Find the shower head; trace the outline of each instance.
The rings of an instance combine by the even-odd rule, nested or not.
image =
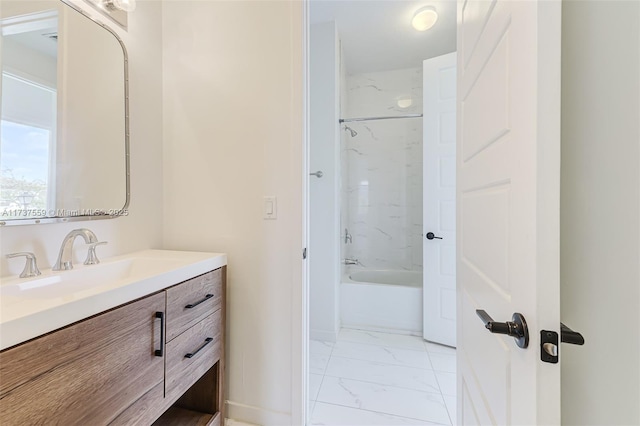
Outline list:
[[[348,130],[350,133],[351,137],[355,137],[357,134],[357,132],[349,127],[345,125],[344,128],[344,130]]]

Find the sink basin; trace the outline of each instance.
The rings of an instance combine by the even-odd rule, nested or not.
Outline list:
[[[15,277],[0,280],[0,349],[6,348],[112,308],[124,304],[220,267],[226,265],[226,254],[154,250],[147,250],[105,260],[97,265],[77,265],[73,270],[61,271],[43,270],[41,276],[24,279]]]
[[[6,297],[14,297],[30,299],[57,298],[63,298],[76,293],[88,292],[104,286],[113,286],[124,280],[136,277],[144,278],[145,275],[152,276],[161,274],[168,270],[179,268],[184,262],[174,259],[147,257],[132,257],[117,260],[104,262],[97,265],[81,266],[68,271],[55,271],[30,279],[17,279],[0,286],[0,300]]]
[[[126,278],[130,273],[132,260],[122,260],[117,262],[100,264],[93,268],[85,268],[55,273],[55,275],[47,275],[0,286],[0,298],[10,297],[29,298],[49,298],[64,297],[76,292],[98,287],[108,283]]]

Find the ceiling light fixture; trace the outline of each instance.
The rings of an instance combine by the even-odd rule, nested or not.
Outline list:
[[[404,109],[409,107],[411,106],[413,102],[411,97],[405,97],[397,100],[397,106]]]
[[[438,18],[438,14],[434,6],[427,6],[420,9],[415,13],[413,18],[411,22],[413,27],[418,31],[426,31],[434,26]]]
[[[108,10],[112,11],[116,10],[120,10],[126,12],[133,12],[136,8],[136,0],[104,0],[102,4]]]

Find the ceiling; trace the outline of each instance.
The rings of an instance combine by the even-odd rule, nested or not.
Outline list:
[[[423,60],[455,51],[456,47],[456,0],[451,0],[311,0],[310,15],[311,24],[335,21],[342,44],[347,74],[381,71],[421,66]],[[411,25],[411,20],[416,10],[428,5],[436,7],[439,17],[434,27],[424,32],[417,32]]]
[[[46,28],[40,28],[36,30],[9,35],[3,37],[7,37],[36,51],[47,56],[55,58],[57,57],[57,39],[56,39],[58,31],[57,27],[50,27]]]

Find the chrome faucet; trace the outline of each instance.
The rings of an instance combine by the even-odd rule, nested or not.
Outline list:
[[[20,273],[20,278],[27,278],[42,275],[37,266],[37,262],[36,258],[34,254],[30,252],[20,252],[18,253],[7,254],[5,258],[13,258],[22,256],[26,257],[26,262],[23,270],[21,274]]]
[[[101,263],[96,254],[96,246],[103,245],[107,244],[109,242],[105,241],[100,242],[90,243],[89,246],[87,256],[85,262],[84,260],[84,265],[93,265]]]
[[[87,244],[92,244],[98,242],[96,235],[90,230],[85,228],[73,230],[67,234],[62,243],[57,261],[53,267],[52,270],[56,271],[73,269],[72,259],[73,251],[73,244],[76,237],[82,236]]]
[[[358,265],[359,263],[358,259],[354,259],[346,258],[344,260],[344,264],[347,265]]]

